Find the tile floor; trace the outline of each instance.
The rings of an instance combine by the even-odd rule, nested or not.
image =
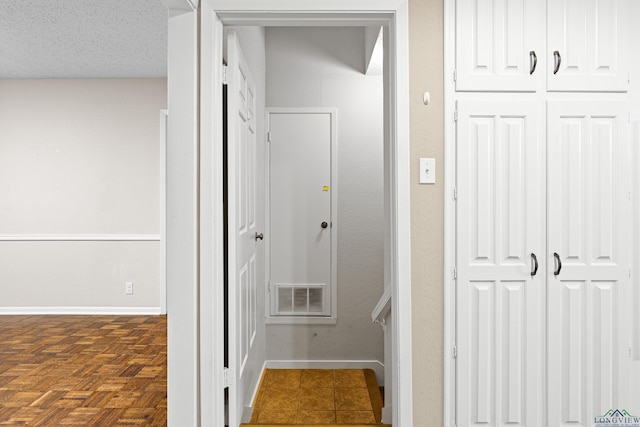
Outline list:
[[[382,398],[373,371],[358,369],[335,370],[311,369],[266,369],[263,376],[255,401],[251,424],[368,424],[375,425],[381,422]]]

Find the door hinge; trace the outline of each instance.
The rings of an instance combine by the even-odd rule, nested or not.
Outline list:
[[[269,131],[267,131],[267,142],[271,142],[271,132]]]
[[[455,359],[457,358],[457,348],[456,344],[453,344],[452,349],[452,358]]]
[[[453,200],[456,201],[457,201],[457,189],[455,186],[453,189]]]
[[[630,279],[632,275],[632,271],[631,267],[629,267],[628,272],[628,276]]]
[[[453,276],[454,280],[457,279],[457,269],[454,265],[453,270]]]
[[[229,387],[234,384],[233,383],[233,372],[232,370],[228,368],[224,368],[223,371],[223,384],[225,388]]]
[[[453,80],[453,82],[456,82],[457,80],[457,70],[454,69],[452,74]]]
[[[632,346],[629,342],[628,349],[628,355],[631,360],[632,358]]]
[[[458,109],[454,110],[454,122],[457,122],[458,120],[458,110],[456,110]]]
[[[223,64],[222,69],[222,81],[223,85],[227,85],[228,83],[227,74],[228,66]]]

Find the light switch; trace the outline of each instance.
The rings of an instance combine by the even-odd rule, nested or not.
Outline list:
[[[435,184],[435,158],[420,158],[420,163],[419,167],[420,171],[420,184]]]

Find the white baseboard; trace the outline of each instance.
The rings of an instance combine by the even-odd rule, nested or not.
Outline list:
[[[0,307],[0,315],[158,315],[162,314],[160,307]]]
[[[391,424],[392,422],[392,407],[388,404],[385,403],[385,406],[383,406],[382,411],[382,423],[387,424]]]
[[[268,360],[263,363],[262,373],[266,369],[373,369],[379,386],[384,386],[384,364],[376,360]],[[250,402],[254,402],[262,375],[260,375],[250,387],[253,391]]]

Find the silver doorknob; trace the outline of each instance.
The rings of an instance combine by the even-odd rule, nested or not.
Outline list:
[[[325,229],[328,227],[328,223],[326,222],[322,222],[321,225],[322,228]]]
[[[259,240],[263,240],[264,236],[263,237],[263,233],[257,233],[256,231],[255,235],[255,239],[256,241]]]

